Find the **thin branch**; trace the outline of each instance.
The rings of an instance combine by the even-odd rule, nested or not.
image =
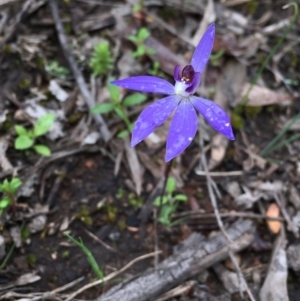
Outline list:
[[[108,281],[112,279],[126,270],[134,264],[139,261],[156,255],[156,251],[152,253],[146,254],[134,259],[118,271],[112,273],[106,276],[103,280],[101,279],[98,280],[92,283],[90,283],[84,286],[75,292],[70,295],[65,301],[69,301],[71,300],[79,294],[88,289],[97,285]],[[161,253],[161,251],[158,252]]]
[[[95,106],[94,100],[88,88],[84,78],[69,47],[68,46],[68,42],[66,36],[59,14],[57,4],[55,0],[49,0],[49,4],[54,21],[61,47],[73,73],[83,98],[87,105],[90,110]],[[105,142],[109,142],[111,135],[107,126],[101,115],[97,114],[92,114],[95,121],[100,127],[100,131]]]
[[[204,170],[206,173],[206,175],[208,190],[210,198],[214,211],[214,212],[218,225],[226,240],[227,247],[228,249],[228,253],[231,260],[239,277],[240,281],[240,291],[242,295],[242,288],[244,287],[251,301],[256,301],[250,289],[249,288],[247,283],[237,262],[232,250],[231,244],[232,242],[228,235],[226,231],[218,209],[216,197],[214,193],[213,186],[214,181],[212,179],[209,172],[206,158],[205,153],[206,152],[202,152],[201,160]],[[200,150],[204,149],[204,144],[201,126],[199,130],[200,142]]]

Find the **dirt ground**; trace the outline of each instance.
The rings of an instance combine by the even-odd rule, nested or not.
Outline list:
[[[300,26],[296,4],[283,9],[285,1],[227,0],[102,1],[82,0],[0,0],[0,184],[18,178],[23,183],[12,193],[2,192],[2,200],[8,197],[12,202],[1,209],[0,224],[0,298],[14,300],[96,300],[116,300],[105,298],[113,287],[122,283],[118,290],[124,290],[124,301],[137,300],[126,295],[127,280],[134,281],[146,273],[155,273],[158,261],[163,262],[181,250],[178,246],[186,242],[185,251],[194,247],[188,244],[188,237],[194,233],[201,234],[208,244],[216,235],[222,235],[212,199],[217,200],[217,209],[226,230],[239,221],[252,220],[248,242],[236,252],[229,251],[230,242],[226,241],[226,256],[216,252],[224,246],[219,244],[214,252],[206,254],[213,259],[204,267],[181,276],[182,282],[160,289],[146,300],[285,300],[300,301],[300,243],[299,238],[300,216],[300,157],[299,40]],[[145,107],[160,97],[150,93],[131,107],[122,105],[133,92],[120,88],[117,103],[123,112],[112,111],[95,114],[91,111],[100,104],[114,102],[109,83],[112,78],[119,79],[137,75],[151,75],[162,77],[173,84],[173,70],[176,65],[183,67],[189,62],[195,47],[208,26],[213,21],[216,27],[216,35],[211,56],[196,94],[215,101],[230,115],[236,140],[231,141],[215,131],[199,117],[200,130],[189,147],[173,161],[170,170],[164,160],[167,134],[170,126],[169,119],[150,136],[134,148],[130,148],[130,135],[126,136],[128,123],[132,125]],[[55,120],[44,134],[34,138],[34,146],[19,150],[15,143],[19,135],[15,125],[32,130],[41,116],[51,113]],[[130,262],[148,254],[102,284],[94,285],[73,296],[71,294],[98,280],[85,253],[65,236],[65,232],[82,241],[94,257],[105,277],[119,271]],[[169,226],[160,220],[165,205],[153,206],[155,198],[167,193],[164,186],[166,175],[175,179],[175,187],[169,196],[171,201],[178,195],[184,195],[185,201],[177,202],[169,216]],[[35,143],[44,146],[51,152],[45,157],[36,150]],[[147,34],[142,41],[134,40],[142,28]],[[239,272],[229,258],[234,256]],[[99,58],[96,65],[91,62],[92,56]],[[94,50],[101,43],[106,50]],[[158,257],[151,253],[161,250]],[[248,289],[241,284],[245,279]]]

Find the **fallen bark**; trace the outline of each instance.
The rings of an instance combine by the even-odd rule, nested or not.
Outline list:
[[[194,239],[188,239],[184,242],[182,247],[177,248],[176,253],[159,264],[156,269],[150,269],[141,274],[136,276],[117,285],[94,301],[109,301],[113,300],[132,301],[145,301],[154,299],[163,293],[182,283],[188,279],[214,264],[225,259],[228,255],[226,240],[221,232],[208,240],[199,235],[194,235]],[[251,244],[254,238],[255,227],[252,221],[248,220],[239,220],[226,230],[232,242],[231,247],[234,252],[238,252],[247,247]]]

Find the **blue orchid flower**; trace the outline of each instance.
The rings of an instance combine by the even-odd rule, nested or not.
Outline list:
[[[193,139],[196,133],[198,125],[196,110],[200,113],[215,130],[224,135],[231,140],[235,139],[228,115],[219,105],[209,100],[193,96],[201,82],[201,76],[207,63],[211,53],[214,41],[215,33],[215,25],[211,24],[206,31],[195,50],[190,63],[181,71],[179,66],[175,66],[174,73],[175,85],[171,84],[164,79],[152,76],[135,76],[124,79],[112,81],[111,83],[123,88],[144,92],[166,94],[168,96],[157,101],[145,108],[139,116],[135,123],[132,133],[131,147],[133,147],[143,140],[149,135],[159,126],[175,111],[170,127],[167,139],[166,148],[165,161],[168,162],[185,150],[189,145]]]

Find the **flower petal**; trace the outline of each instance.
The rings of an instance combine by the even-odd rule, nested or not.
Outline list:
[[[170,95],[175,94],[174,90],[174,86],[165,80],[164,79],[152,76],[133,76],[135,77],[131,77],[119,80],[115,80],[110,83],[120,87],[137,91],[143,92],[156,93],[160,93]]]
[[[155,128],[161,125],[169,116],[173,111],[178,104],[181,98],[176,95],[172,95],[157,101],[145,108],[139,116],[135,124],[132,132],[131,147],[133,147],[144,139],[153,132]]]
[[[197,89],[200,84],[201,80],[201,74],[199,72],[195,72],[193,80],[191,84],[185,91],[191,94],[194,94],[195,93]]]
[[[205,99],[193,96],[189,98],[193,104],[198,111],[203,115],[208,122],[215,130],[224,135],[229,139],[231,140],[235,140],[235,139],[230,122],[230,119],[226,112],[217,104],[212,101]]]
[[[167,162],[174,158],[186,149],[189,145],[193,139],[196,133],[198,121],[196,112],[192,104],[188,98],[184,98],[180,103],[176,111],[171,123],[167,140],[166,149],[165,161]]]
[[[211,53],[213,47],[215,32],[215,25],[214,23],[209,26],[204,34],[201,39],[195,50],[190,64],[191,64],[196,72],[198,72],[202,73],[205,68],[206,65]]]
[[[180,76],[181,72],[181,69],[179,65],[177,65],[174,69],[174,80],[177,81],[181,81],[181,74]]]

